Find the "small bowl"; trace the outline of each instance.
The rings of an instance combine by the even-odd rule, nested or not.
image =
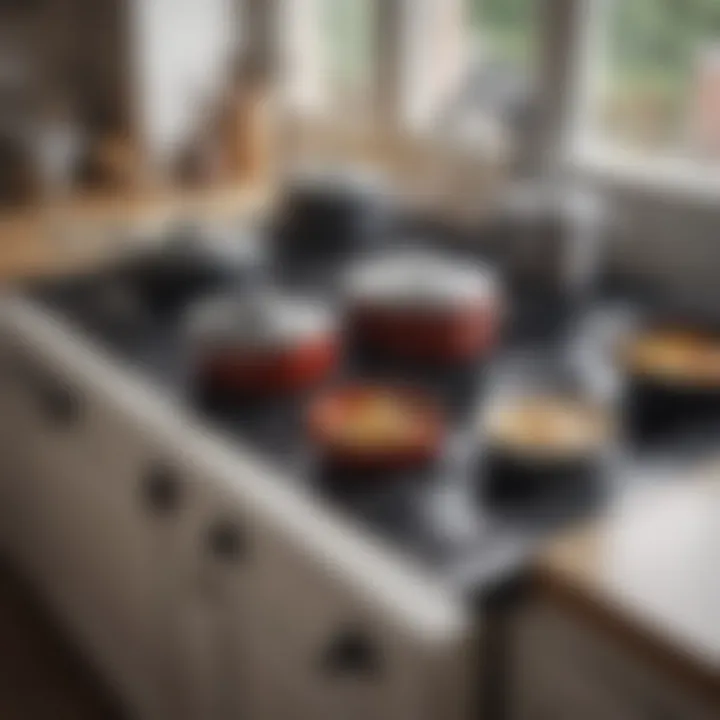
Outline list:
[[[501,322],[502,301],[498,282],[490,269],[480,266],[466,266],[438,253],[403,251],[383,257],[377,257],[352,269],[346,283],[345,293],[348,307],[348,327],[351,340],[361,349],[369,350],[406,361],[435,364],[453,364],[487,357],[497,344]]]
[[[550,395],[520,398],[490,414],[485,430],[486,440],[480,466],[483,495],[490,500],[533,500],[575,490],[576,486],[592,484],[601,476],[613,444],[612,424],[602,410],[589,401]]]
[[[324,306],[304,298],[263,291],[241,297],[226,296],[212,299],[195,308],[188,320],[188,340],[191,349],[195,376],[204,389],[214,392],[220,391],[235,395],[261,397],[299,392],[315,386],[330,377],[339,364],[342,350],[334,314]]]
[[[421,393],[412,390],[378,385],[351,385],[332,390],[316,399],[309,409],[308,418],[309,432],[324,466],[340,469],[358,469],[371,471],[416,469],[427,465],[439,457],[442,449],[445,432],[444,422],[441,413],[434,403]]]
[[[717,333],[685,327],[659,326],[642,330],[620,348],[619,363],[626,379],[625,398],[625,417],[629,432],[636,439],[648,439],[711,418],[720,419],[720,337]]]

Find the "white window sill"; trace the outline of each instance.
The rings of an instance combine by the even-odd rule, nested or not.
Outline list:
[[[716,204],[720,198],[720,165],[704,165],[699,162],[675,156],[649,156],[640,152],[629,151],[612,144],[594,141],[578,144],[567,152],[566,167],[571,171],[586,175],[612,186],[651,195],[658,195],[674,200]]]

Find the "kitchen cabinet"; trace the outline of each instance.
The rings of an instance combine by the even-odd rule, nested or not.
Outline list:
[[[132,716],[154,720],[228,720],[241,717],[278,720],[350,718],[448,720],[467,717],[468,670],[474,667],[465,615],[459,600],[401,559],[376,546],[357,529],[344,527],[314,498],[287,486],[233,447],[226,448],[163,397],[149,395],[137,377],[118,368],[33,307],[21,302],[0,313],[0,334],[7,330],[9,312],[23,342],[22,390],[12,402],[18,411],[17,424],[4,420],[4,444],[24,438],[17,454],[30,479],[11,483],[24,518],[18,532],[28,549],[15,555],[79,643],[123,699]]]
[[[402,720],[467,718],[469,696],[466,672],[473,666],[466,633],[451,623],[443,630],[424,623],[407,603],[421,604],[417,597],[383,590],[385,569],[379,564],[375,583],[345,564],[331,542],[324,553],[313,554],[302,539],[293,534],[292,528],[258,512],[253,513],[229,491],[230,501],[223,504],[209,528],[210,560],[214,566],[214,586],[219,619],[217,651],[219,718],[257,717],[283,720],[361,718]]]
[[[3,532],[6,536],[6,549],[10,556],[18,556],[28,574],[39,577],[51,566],[51,553],[56,535],[44,517],[46,506],[50,506],[54,517],[62,515],[52,508],[56,485],[63,481],[55,475],[64,469],[64,432],[51,414],[58,409],[49,406],[56,400],[52,395],[62,384],[54,385],[55,379],[48,367],[48,361],[13,325],[2,325],[3,358],[2,365],[3,399],[1,436],[4,470],[2,486],[7,503],[2,506],[5,513]]]
[[[184,552],[181,542],[182,519],[170,495],[175,480],[170,462],[178,462],[178,449],[137,412],[132,398],[119,393],[102,365],[89,367],[84,354],[62,337],[46,333],[44,323],[20,312],[27,322],[23,324],[21,351],[8,341],[3,347],[12,346],[14,362],[7,362],[9,399],[3,414],[2,445],[10,450],[14,472],[3,476],[3,491],[13,503],[3,507],[11,526],[7,544],[8,553],[44,596],[50,606],[138,717],[158,717],[166,672],[160,627],[172,601],[163,594],[174,591],[168,579],[175,570],[172,562]]]
[[[707,720],[720,716],[720,624],[718,620],[720,585],[717,581],[720,484],[712,464],[701,463],[689,468],[678,483],[637,486],[628,490],[616,503],[612,511],[581,527],[574,528],[551,540],[536,560],[537,595],[518,624],[518,655],[526,669],[519,684],[527,689],[543,669],[563,678],[564,687],[554,694],[559,698],[572,692],[572,687],[584,688],[580,709],[612,706],[613,716],[653,720]],[[551,703],[553,694],[545,690],[535,692]]]
[[[681,682],[653,667],[642,654],[638,654],[634,645],[618,642],[600,629],[560,607],[540,600],[531,604],[519,615],[514,634],[514,664],[510,688],[513,720],[558,720],[580,718],[591,720],[710,720],[717,715],[715,709],[685,688]]]
[[[25,545],[29,535],[25,532],[29,520],[25,500],[34,494],[32,485],[36,476],[31,471],[37,441],[31,399],[27,387],[21,380],[24,358],[20,344],[16,336],[3,327],[0,348],[0,384],[2,399],[0,406],[0,496],[0,530],[3,551],[9,556],[25,554],[30,550]]]

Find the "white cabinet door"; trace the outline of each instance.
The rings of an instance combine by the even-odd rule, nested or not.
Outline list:
[[[213,720],[220,717],[217,678],[219,674],[217,647],[222,629],[218,610],[221,605],[217,580],[214,571],[215,555],[218,551],[228,561],[234,550],[232,537],[218,537],[212,523],[219,513],[227,514],[233,511],[211,476],[200,473],[189,460],[184,460],[182,473],[183,490],[181,507],[176,516],[158,524],[155,542],[155,556],[160,580],[154,616],[157,666],[161,671],[159,678],[163,699],[159,717],[171,720]]]
[[[57,522],[64,521],[64,512],[73,494],[71,482],[66,490],[66,479],[61,476],[68,467],[65,461],[65,446],[72,434],[75,418],[71,415],[75,410],[68,405],[61,408],[61,403],[70,398],[70,392],[48,372],[46,363],[28,348],[16,351],[12,384],[10,406],[5,433],[5,442],[9,447],[12,468],[11,483],[11,506],[17,516],[10,519],[11,551],[31,578],[40,579],[57,572],[56,563],[65,559],[55,552],[65,544]]]
[[[212,685],[206,658],[213,618],[202,580],[203,547],[200,538],[206,527],[206,508],[213,503],[212,484],[193,469],[192,458],[187,457],[182,438],[164,425],[165,416],[145,416],[141,397],[118,396],[118,387],[88,384],[83,427],[66,463],[81,467],[80,459],[90,448],[89,472],[82,482],[82,508],[77,521],[89,543],[74,546],[79,583],[75,608],[97,622],[88,628],[91,648],[138,716],[156,719],[206,718],[211,700],[207,689]]]
[[[33,398],[23,380],[25,376],[20,372],[24,357],[17,342],[11,335],[3,332],[0,362],[0,490],[2,496],[0,503],[0,530],[3,546],[9,558],[19,562],[28,554],[27,541],[32,507],[27,501],[35,496],[33,485],[36,476],[32,469],[33,459],[37,453],[37,440],[34,436],[35,420]]]
[[[633,645],[624,646],[617,639],[573,615],[564,607],[538,602],[530,605],[520,616],[516,628],[515,659],[511,718],[515,720],[546,720],[584,718],[591,720],[652,720],[659,718],[670,720],[708,720],[715,715],[699,698],[694,698],[671,677],[663,675],[648,665],[645,656],[639,658]]]
[[[80,639],[138,716],[154,720],[272,720],[364,718],[396,720],[454,720],[465,716],[466,629],[451,601],[425,601],[434,592],[423,583],[416,596],[404,590],[395,597],[386,576],[404,576],[385,567],[383,583],[371,573],[363,539],[350,551],[341,531],[320,540],[313,529],[324,521],[311,501],[297,504],[301,530],[284,500],[248,491],[275,482],[271,477],[245,477],[245,468],[227,455],[220,470],[203,456],[208,449],[184,436],[169,419],[161,420],[124,396],[129,387],[109,370],[103,374],[72,350],[72,343],[37,321],[31,345],[37,356],[33,361],[23,436],[30,434],[37,452],[28,452],[33,480],[18,485],[30,542],[29,564]],[[415,605],[444,609],[418,612]],[[305,526],[314,541],[305,543]],[[286,505],[279,513],[273,503]]]
[[[73,609],[77,616],[95,621],[87,628],[92,649],[110,674],[116,678],[123,694],[132,696],[143,708],[152,704],[155,664],[152,654],[155,648],[154,625],[164,571],[163,558],[158,556],[161,545],[157,538],[179,510],[180,481],[171,464],[171,449],[164,446],[149,428],[106,398],[93,394],[88,401],[79,444],[67,462],[78,474],[75,487],[77,506],[66,514],[76,528],[64,550],[74,558],[69,561],[74,570]],[[89,455],[83,459],[83,447]]]
[[[338,556],[331,547],[327,557],[307,551],[293,536],[252,514],[234,520],[218,518],[215,532],[220,534],[220,547],[238,548],[217,559],[223,627],[219,634],[221,719],[272,718],[279,720],[418,720],[451,720],[468,717],[469,690],[466,680],[474,665],[467,650],[468,636],[456,626],[444,633],[435,632],[403,616],[400,597],[394,609],[388,608],[387,597],[376,589],[371,578],[363,580],[350,569],[355,558]]]

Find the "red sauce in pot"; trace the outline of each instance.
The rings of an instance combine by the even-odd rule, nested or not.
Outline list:
[[[297,392],[308,388],[326,379],[334,370],[339,362],[340,350],[338,339],[332,335],[299,342],[289,348],[235,349],[225,349],[216,351],[202,361],[200,373],[212,388],[250,395],[267,395]]]
[[[402,358],[441,362],[455,362],[484,357],[490,353],[497,343],[499,332],[499,315],[497,305],[484,303],[457,308],[432,311],[422,310],[395,309],[369,306],[359,306],[351,311],[350,324],[352,334],[360,343]]]

